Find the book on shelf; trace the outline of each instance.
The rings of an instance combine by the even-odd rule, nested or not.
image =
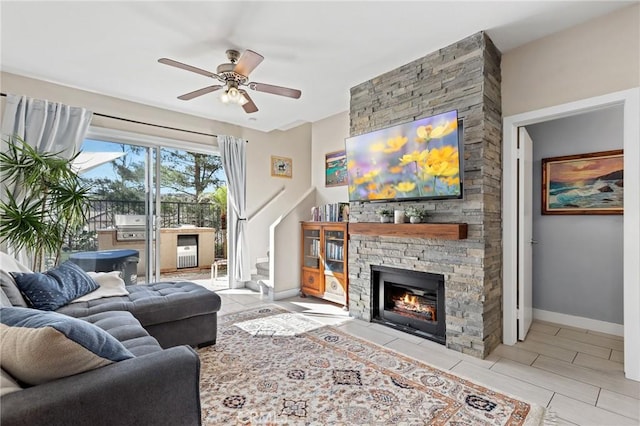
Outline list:
[[[326,222],[337,222],[348,221],[348,213],[349,203],[344,202],[335,203],[325,204],[321,206],[317,206],[312,208],[312,216],[311,221]]]
[[[328,242],[327,245],[327,251],[326,256],[328,261],[342,262],[344,258],[344,251],[342,243]]]

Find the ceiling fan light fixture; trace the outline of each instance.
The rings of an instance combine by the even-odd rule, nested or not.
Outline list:
[[[228,89],[227,94],[229,97],[230,101],[234,103],[238,103],[238,101],[241,95],[237,88],[233,87],[232,87]]]
[[[243,106],[248,103],[248,99],[235,87],[231,87],[223,92],[220,97],[221,102],[225,104],[231,103]]]

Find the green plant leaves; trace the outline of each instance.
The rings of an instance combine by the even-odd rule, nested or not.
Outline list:
[[[40,153],[19,137],[14,136],[5,141],[7,148],[5,152],[0,153],[0,172],[3,176],[2,189],[2,201],[0,201],[0,238],[17,250],[27,249],[34,258],[33,269],[39,269],[43,255],[55,255],[57,261],[62,247],[68,234],[84,224],[89,206],[89,187],[83,184],[76,172],[71,167],[72,160],[60,157],[58,153]]]

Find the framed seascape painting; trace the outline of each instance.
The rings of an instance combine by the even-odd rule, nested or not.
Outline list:
[[[327,187],[347,185],[347,175],[346,150],[327,153],[325,156],[325,186]]]
[[[614,150],[599,152],[542,159],[542,214],[549,215],[586,215],[623,214],[623,150]]]
[[[292,178],[292,159],[290,158],[275,156],[271,156],[271,176],[288,178]]]

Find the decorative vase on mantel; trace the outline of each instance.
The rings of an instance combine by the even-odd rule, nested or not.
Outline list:
[[[411,224],[421,223],[422,220],[421,217],[415,216],[410,216],[409,220]]]
[[[391,223],[392,221],[392,219],[390,215],[381,215],[380,218],[380,222],[383,223]]]

